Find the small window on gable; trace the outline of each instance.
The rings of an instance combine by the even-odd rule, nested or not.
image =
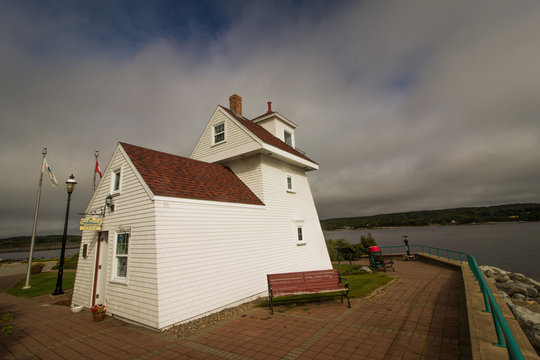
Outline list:
[[[224,123],[222,123],[215,125],[213,128],[213,143],[216,144],[224,141],[225,139],[225,127]]]
[[[294,192],[294,188],[293,179],[292,175],[287,175],[287,192]]]
[[[292,147],[293,146],[292,139],[292,133],[285,130],[284,131],[284,142],[287,144]]]
[[[121,184],[121,169],[118,169],[113,172],[111,188],[111,192],[114,193],[118,193],[120,192]]]
[[[299,242],[303,241],[303,232],[302,228],[303,229],[301,225],[298,225],[297,230],[298,236],[298,240]]]

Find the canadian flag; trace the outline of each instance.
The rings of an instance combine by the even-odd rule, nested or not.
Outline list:
[[[102,174],[99,166],[98,160],[96,159],[95,169],[95,173],[98,173],[100,177],[100,179],[102,178]]]

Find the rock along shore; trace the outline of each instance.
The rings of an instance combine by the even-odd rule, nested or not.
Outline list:
[[[540,353],[540,283],[519,273],[513,273],[491,266],[479,266],[487,279],[493,282],[503,297],[506,303],[516,318],[527,337],[538,353]]]

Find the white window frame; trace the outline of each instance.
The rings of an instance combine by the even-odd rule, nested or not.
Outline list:
[[[123,282],[127,282],[128,275],[129,253],[130,244],[131,238],[131,234],[128,232],[119,232],[115,234],[114,252],[113,263],[113,267],[112,276],[113,280]],[[118,241],[121,235],[127,235],[127,248],[125,254],[118,254]],[[125,272],[125,276],[118,275],[119,258],[126,258],[125,268],[126,266]]]
[[[304,230],[304,220],[293,220],[295,231],[295,236],[296,244],[297,246],[306,245],[307,243]]]
[[[122,169],[121,167],[116,169],[112,172],[111,180],[111,184],[110,193],[113,194],[118,194],[121,192],[122,186],[122,180],[123,176],[122,175]],[[116,181],[118,176],[118,188],[116,188]]]
[[[221,122],[212,126],[212,144],[215,145],[223,143],[226,141],[226,135],[225,122]],[[218,133],[216,132],[216,128],[220,126],[223,126],[223,130]],[[219,135],[223,135],[223,139],[219,141],[216,141],[216,137]]]
[[[287,174],[286,177],[286,191],[289,193],[295,193],[294,180],[294,179],[293,175],[289,174]]]
[[[285,129],[284,130],[284,142],[289,145],[289,146],[294,147],[293,133]],[[290,139],[290,143],[291,144],[287,143],[287,134],[289,135]]]

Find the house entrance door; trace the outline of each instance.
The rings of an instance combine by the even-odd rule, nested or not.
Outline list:
[[[96,304],[106,304],[106,288],[108,268],[108,232],[99,232],[98,236],[98,240],[96,252],[96,259],[94,275],[94,286],[93,293],[92,306]]]

